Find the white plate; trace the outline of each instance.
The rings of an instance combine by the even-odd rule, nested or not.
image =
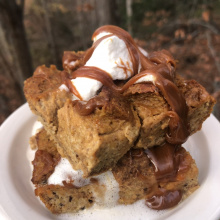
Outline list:
[[[144,205],[144,201],[139,201],[133,205],[125,206],[119,206],[109,209],[101,209],[93,211],[89,210],[85,210],[77,214],[66,215],[60,216],[51,214],[34,195],[33,187],[30,180],[31,176],[31,168],[28,156],[28,152],[29,146],[28,142],[32,132],[33,125],[37,118],[31,113],[27,104],[24,104],[5,121],[0,128],[0,220],[26,220],[71,219],[83,219],[96,220],[105,218],[105,220],[112,219],[128,220],[139,219],[151,220],[162,219],[179,220],[183,219],[206,220],[215,220],[220,219],[220,124],[212,114],[203,125],[202,130],[198,132],[190,138],[184,146],[189,150],[196,162],[199,169],[199,180],[201,187],[192,195],[176,207],[172,209],[164,211],[157,211],[151,210]]]

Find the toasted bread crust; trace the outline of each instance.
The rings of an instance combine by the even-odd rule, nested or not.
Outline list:
[[[168,129],[169,117],[166,113],[169,109],[169,105],[154,85],[150,84],[136,84],[131,86],[121,95],[115,95],[110,93],[104,86],[98,96],[109,96],[108,101],[102,108],[98,108],[91,114],[87,116],[82,116],[78,113],[71,100],[71,92],[59,89],[62,83],[61,74],[53,65],[49,68],[42,66],[37,69],[32,77],[25,81],[24,92],[30,107],[34,114],[38,115],[46,130],[56,142],[59,153],[68,158],[75,169],[82,169],[86,177],[98,174],[112,168],[123,155],[131,148],[147,148],[162,144],[165,142]],[[201,128],[203,122],[211,113],[215,100],[207,92],[203,87],[193,80],[186,81],[177,75],[175,79],[175,83],[184,97],[188,107],[188,120],[191,135]]]

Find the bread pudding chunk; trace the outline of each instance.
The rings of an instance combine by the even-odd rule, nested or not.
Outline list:
[[[122,93],[126,91],[131,85],[139,83],[152,83],[157,87],[164,98],[167,102],[172,112],[168,112],[167,115],[169,118],[169,131],[166,137],[166,140],[171,143],[177,142],[177,138],[179,144],[184,143],[189,135],[190,134],[189,129],[187,116],[188,110],[185,99],[174,82],[176,64],[174,59],[171,54],[167,51],[154,52],[147,57],[143,55],[130,35],[122,29],[118,27],[107,25],[96,30],[92,38],[93,39],[97,39],[91,48],[86,51],[84,58],[85,65],[74,71],[64,81],[77,99],[85,101],[80,94],[85,94],[79,92],[71,81],[80,78],[85,79],[91,79],[97,81],[100,85],[103,85],[115,92]],[[117,70],[113,73],[108,73],[104,67],[104,70],[99,68],[101,66],[86,66],[86,64],[91,58],[101,43],[112,36],[116,36],[124,42],[129,52],[133,68],[132,74],[128,75],[126,69],[124,77],[120,77],[120,73],[116,74]],[[93,99],[90,102],[84,103],[84,108],[80,109],[90,109],[86,114],[89,114],[97,107],[105,103],[99,100]],[[119,87],[113,81],[117,79],[129,79],[129,82],[124,82],[123,86]],[[81,114],[85,115],[86,111],[85,110],[81,110]],[[94,97],[94,88],[90,87]],[[100,89],[98,85],[97,90]],[[141,68],[138,68],[140,64]],[[81,84],[81,90],[83,87]],[[78,106],[82,106],[80,103]],[[89,83],[85,81],[86,84]],[[100,34],[104,33],[104,35]]]
[[[199,186],[197,177],[198,175],[198,170],[194,162],[189,153],[180,146],[176,146],[175,150],[171,145],[159,146],[151,148],[150,151],[142,149],[130,150],[126,155],[121,158],[112,171],[108,171],[95,177],[83,178],[82,171],[73,170],[67,158],[62,158],[54,167],[52,174],[50,169],[44,169],[44,181],[37,181],[33,182],[36,188],[35,193],[52,213],[56,213],[75,212],[92,207],[94,208],[113,207],[119,204],[131,204],[141,199],[145,199],[148,207],[158,210],[170,208],[178,204],[183,199],[190,195]],[[43,151],[52,157],[60,158],[60,155],[53,149],[57,147],[43,128],[41,131],[31,138],[38,143],[34,161],[39,157],[38,150]],[[42,164],[48,165],[48,160],[42,160],[41,163],[34,163],[34,170],[33,175],[42,173]],[[34,143],[32,140],[32,149]]]

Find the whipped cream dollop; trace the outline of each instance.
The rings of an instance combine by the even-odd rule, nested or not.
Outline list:
[[[113,80],[125,80],[129,78],[133,75],[134,69],[133,71],[133,66],[129,52],[126,45],[124,41],[118,37],[113,35],[102,40],[98,46],[95,49],[92,55],[88,61],[86,62],[85,66],[94,66],[103,70],[109,73],[111,76]],[[96,38],[98,39],[101,37],[97,36]],[[106,32],[105,35],[107,35]]]
[[[61,159],[55,168],[54,172],[53,173],[48,179],[48,185],[52,184],[57,185],[63,185],[63,181],[67,181],[65,182],[70,183],[73,181],[75,186],[80,187],[87,185],[91,182],[90,181],[89,179],[85,179],[81,176],[83,176],[83,172],[74,170],[69,162],[66,158],[61,158]]]
[[[156,77],[152,74],[147,75],[143,76],[133,83],[135,84],[145,82],[152,82],[155,86]]]
[[[108,25],[103,28],[95,30],[92,38],[93,42],[93,46],[85,52],[84,62],[85,62],[83,71],[82,67],[75,71],[76,75],[69,81],[69,85],[67,86],[72,93],[72,100],[78,100],[87,102],[92,98],[96,96],[102,87],[105,82],[101,79],[99,74],[103,74],[106,80],[109,76],[113,80],[128,80],[135,75],[140,73],[141,70],[145,70],[142,67],[144,61],[144,67],[146,70],[146,65],[149,65],[148,57],[148,53],[142,48],[137,46],[135,42],[127,32],[115,26]],[[140,78],[135,82],[133,80],[133,84],[137,83],[146,82],[150,81],[154,83],[155,79],[149,76]],[[59,89],[69,92],[65,86],[61,85]],[[154,67],[153,62],[149,66]],[[123,92],[122,90],[118,89],[119,90]],[[71,64],[71,62],[67,65]]]
[[[111,76],[113,80],[124,80],[128,79],[132,76],[134,71],[133,68],[133,64],[127,47],[124,41],[118,37],[114,35],[112,37],[111,33],[106,32],[102,32],[93,38],[94,42],[95,42],[99,39],[104,36],[110,35],[109,37],[104,38],[98,45],[95,49],[92,55],[85,65],[86,66],[96,67],[105,71]],[[84,77],[79,77],[71,80],[71,81],[77,90],[84,101],[87,101],[96,95],[98,90],[102,87],[102,83],[97,80]],[[73,100],[77,100],[79,98],[74,95]],[[139,63],[139,72],[141,67]]]

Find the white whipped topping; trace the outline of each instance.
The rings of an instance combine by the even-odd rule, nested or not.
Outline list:
[[[133,64],[125,42],[121,39],[114,35],[103,39],[95,49],[92,55],[85,65],[86,66],[91,66],[99,68],[109,73],[113,80],[124,80],[128,79],[132,76],[134,71],[133,68]],[[71,81],[81,96],[82,100],[87,101],[96,95],[98,90],[102,87],[102,83],[96,80],[84,77],[79,77],[72,80]],[[155,82],[155,76],[143,76],[134,83],[149,82]],[[108,32],[102,32],[94,37],[94,42],[104,36],[112,34]],[[139,46],[140,51],[144,56],[148,57],[148,52]],[[79,98],[73,95],[73,100],[78,100]],[[141,68],[141,63],[139,63],[139,67],[138,74]]]
[[[153,82],[151,83],[155,84],[156,79],[154,75],[149,74],[149,75],[144,76],[138,79],[134,84],[145,82]]]
[[[111,36],[101,41],[94,51],[91,57],[84,66],[94,66],[99,68],[107,72],[111,75],[113,80],[123,80],[127,79],[131,77],[133,73],[133,66],[130,55],[128,51],[127,47],[124,41],[116,36]]]
[[[114,35],[106,38],[100,42],[100,43],[95,49],[92,55],[85,65],[86,66],[91,66],[99,68],[109,73],[113,80],[125,80],[129,78],[133,75],[133,66],[129,52],[125,43],[123,40]],[[102,87],[102,83],[96,80],[83,77],[78,77],[78,78],[71,80],[76,89],[77,89],[83,100],[87,101],[96,95],[98,90]],[[104,36],[111,33],[103,32],[96,36],[93,41],[95,41]],[[78,98],[74,96],[73,100],[77,100]],[[139,65],[139,70],[140,72],[141,65]]]
[[[48,184],[63,185],[63,183],[64,179],[67,183],[71,183],[69,182],[74,181],[74,185],[78,187],[81,187],[90,183],[90,181],[89,179],[85,179],[81,176],[83,176],[83,172],[81,171],[74,171],[72,167],[68,160],[64,158],[61,158],[60,162],[57,165],[53,173],[48,179]]]
[[[65,90],[63,91],[69,92],[69,91],[68,87],[64,84],[62,84],[59,88],[60,91],[62,91]]]
[[[31,134],[32,136],[39,132],[39,131],[43,126],[41,122],[37,121],[36,121],[33,126],[32,129]]]
[[[101,38],[102,37],[110,34],[112,33],[106,32],[101,32],[101,33],[97,35],[92,39],[93,41],[94,42]]]
[[[93,186],[93,192],[96,199],[96,205],[101,206],[108,206],[108,207],[116,205],[119,198],[119,187],[118,183],[115,179],[111,171],[109,171],[104,173],[94,177],[94,178],[98,180],[98,183],[97,188]],[[57,165],[53,173],[48,179],[48,185],[53,184],[58,185],[62,185],[63,187],[63,181],[67,181],[65,182],[70,183],[72,182],[75,186],[80,187],[82,187],[86,185],[91,184],[90,178],[84,179],[83,176],[83,172],[79,170],[78,171],[74,170],[69,162],[66,158],[61,158],[60,162]],[[104,197],[103,197],[99,194],[99,190],[95,190],[101,188],[101,186],[104,190]]]
[[[106,172],[94,177],[97,179],[98,179],[99,185],[100,186],[105,186],[105,193],[103,198],[98,195],[95,191],[93,192],[96,199],[95,198],[96,203],[98,206],[111,207],[116,205],[119,199],[119,185],[117,181],[116,181],[112,172],[110,171],[108,171]]]
[[[71,81],[77,90],[84,101],[87,101],[96,95],[98,90],[102,87],[102,83],[101,82],[97,80],[84,77],[78,77],[72,80]],[[78,100],[78,97],[77,97],[73,95],[73,100]]]

